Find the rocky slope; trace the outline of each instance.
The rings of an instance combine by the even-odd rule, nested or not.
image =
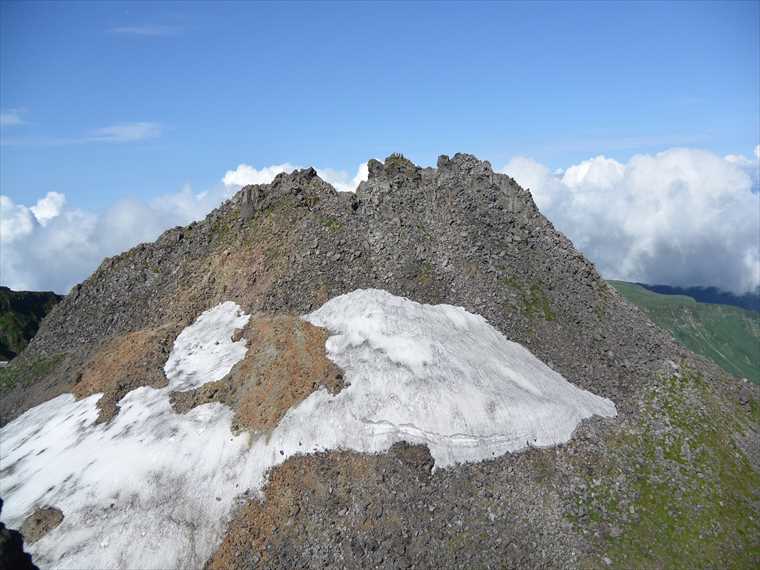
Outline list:
[[[733,306],[695,301],[692,297],[670,294],[666,295],[653,292],[637,284],[610,280],[611,285],[630,302],[642,309],[656,324],[671,333],[675,339],[694,352],[711,360],[730,374],[760,383],[760,313]]]
[[[52,311],[27,349],[10,365],[19,382],[0,402],[2,424],[57,395],[71,392],[81,399],[101,392],[98,422],[114,421],[120,398],[140,385],[166,386],[163,369],[176,336],[205,310],[230,300],[238,304],[265,333],[274,351],[298,355],[320,335],[297,328],[288,319],[315,310],[335,296],[373,287],[422,303],[455,305],[482,316],[507,338],[520,343],[574,385],[614,401],[618,416],[584,421],[569,443],[431,471],[432,459],[426,447],[397,444],[388,453],[373,455],[336,451],[292,457],[271,472],[263,501],[253,497],[241,503],[219,548],[206,565],[211,568],[286,567],[438,567],[459,564],[487,567],[756,567],[760,562],[758,517],[760,404],[757,387],[734,381],[714,365],[680,347],[601,279],[592,265],[538,211],[529,192],[471,155],[441,156],[436,168],[419,168],[398,154],[369,164],[369,177],[354,194],[338,193],[310,169],[280,175],[269,185],[247,187],[201,222],[166,232],[157,240],[110,259]],[[316,353],[306,361],[274,365],[265,359],[241,364],[267,378],[316,374],[313,388],[341,389],[339,374]],[[231,395],[208,389],[173,403],[180,412],[206,401],[255,404],[268,392],[234,384]],[[303,389],[277,385],[278,399],[251,417],[266,427],[303,395]],[[239,333],[251,346],[260,335],[250,325]]]

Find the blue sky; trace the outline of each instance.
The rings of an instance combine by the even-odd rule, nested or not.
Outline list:
[[[18,289],[52,289],[62,292],[88,276],[104,258],[156,237],[166,228],[199,219],[244,184],[268,182],[277,172],[297,166],[313,166],[339,190],[355,189],[365,161],[399,151],[421,165],[434,165],[439,154],[474,153],[531,190],[540,209],[607,277],[681,286],[712,285],[742,293],[760,285],[760,2],[660,3],[587,2],[583,3],[147,3],[0,2],[0,283]]]
[[[467,151],[501,164],[517,153],[560,168],[599,153],[621,159],[674,146],[695,146],[721,153],[750,153],[758,141],[758,2],[648,4],[644,3],[423,3],[157,4],[153,3],[2,3],[0,96],[3,110],[16,112],[24,124],[3,127],[1,191],[19,203],[50,191],[64,192],[70,205],[102,208],[120,196],[147,197],[179,188],[188,182],[198,189],[216,184],[226,170],[244,162],[257,166],[287,162],[354,171],[358,163],[399,150],[420,163],[433,164],[438,154]],[[147,122],[145,140],[130,140],[125,132],[102,129]]]

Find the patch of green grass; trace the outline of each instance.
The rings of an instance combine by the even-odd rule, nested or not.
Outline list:
[[[332,232],[336,232],[343,229],[343,224],[336,219],[330,217],[326,217],[322,216],[320,219],[320,223],[327,229]]]
[[[687,348],[713,361],[727,372],[738,377],[745,377],[760,384],[760,313],[724,305],[699,303],[690,297],[654,293],[638,285],[619,281],[608,281],[627,300],[642,309],[657,325],[671,333],[675,339]]]
[[[507,275],[499,279],[499,282],[503,285],[521,292],[522,290],[522,286],[514,277]]]
[[[421,264],[419,271],[417,275],[417,283],[421,285],[426,286],[432,283],[433,275],[433,270],[432,266],[429,262],[425,262]]]
[[[594,306],[594,311],[598,321],[604,321],[606,317],[607,310],[607,306],[609,301],[609,294],[610,296],[608,285],[602,281],[602,286],[599,290],[599,301]]]
[[[239,239],[242,229],[239,223],[240,216],[238,207],[234,209],[230,209],[222,215],[216,218],[212,227],[212,239],[215,244],[220,245],[228,245]]]
[[[750,414],[753,421],[760,423],[760,402],[754,399],[750,401]]]
[[[500,277],[499,281],[502,285],[506,286],[514,290],[520,294],[521,306],[523,312],[531,319],[537,316],[541,316],[548,321],[552,321],[556,319],[556,315],[552,309],[550,300],[538,283],[534,283],[526,288],[512,276],[508,276]]]
[[[23,361],[17,361],[10,365],[0,369],[0,393],[3,393],[15,387],[16,385],[30,383],[46,376],[60,363],[64,356],[63,354],[57,354],[46,357],[39,357]]]
[[[556,315],[553,311],[549,299],[539,285],[534,283],[527,292],[523,292],[523,309],[531,317],[538,315],[542,316],[546,321],[552,321],[556,319]]]
[[[721,399],[699,375],[686,371],[661,381],[657,394],[649,397],[642,415],[641,430],[628,430],[612,440],[611,457],[604,458],[606,472],[600,478],[598,469],[592,477],[596,484],[589,509],[589,519],[598,525],[621,524],[620,533],[607,537],[604,549],[616,566],[627,568],[756,568],[760,552],[760,525],[752,505],[759,499],[760,478],[734,441],[733,434],[744,429],[742,417],[748,415]],[[630,511],[621,512],[613,482],[621,478],[626,481],[635,499]],[[642,461],[630,461],[639,456]]]

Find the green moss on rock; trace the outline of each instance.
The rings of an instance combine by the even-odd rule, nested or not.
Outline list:
[[[63,360],[64,354],[56,354],[51,356],[31,358],[33,359],[15,361],[10,365],[0,369],[0,394],[5,392],[13,388],[19,384],[24,384],[33,382],[48,375]]]
[[[760,561],[760,528],[755,507],[760,496],[760,478],[734,440],[734,434],[745,429],[750,415],[720,398],[702,377],[688,370],[664,379],[655,386],[644,403],[639,426],[617,434],[609,442],[609,451],[601,469],[597,469],[587,483],[592,490],[579,500],[579,506],[597,526],[606,544],[602,545],[613,565],[626,568],[757,568]]]

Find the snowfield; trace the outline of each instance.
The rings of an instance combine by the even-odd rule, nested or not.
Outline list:
[[[30,410],[0,430],[0,494],[5,500],[2,521],[16,529],[37,506],[52,505],[61,509],[65,517],[61,525],[27,548],[40,568],[200,568],[221,541],[232,510],[244,492],[260,493],[268,470],[294,454],[341,448],[365,452],[382,452],[400,440],[429,445],[437,469],[461,462],[478,461],[533,446],[550,446],[569,440],[579,421],[592,415],[615,416],[614,403],[575,387],[517,343],[511,342],[479,316],[449,305],[424,305],[378,290],[359,290],[334,298],[304,319],[331,332],[325,347],[329,357],[344,370],[346,386],[337,396],[322,388],[288,411],[269,437],[231,433],[232,410],[220,404],[205,404],[184,415],[174,414],[169,403],[170,391],[187,390],[224,377],[246,354],[245,340],[231,342],[232,333],[250,320],[235,303],[227,302],[205,312],[178,336],[164,370],[170,385],[164,389],[138,388],[119,401],[120,413],[107,425],[96,425],[98,394],[77,402],[71,395],[62,395]]]

